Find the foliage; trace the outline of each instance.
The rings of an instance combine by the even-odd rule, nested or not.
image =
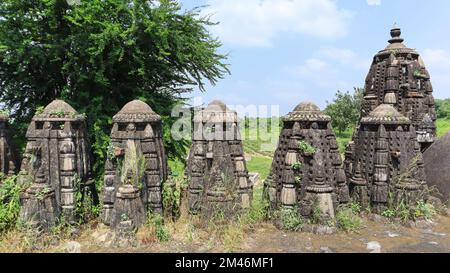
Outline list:
[[[37,192],[36,195],[37,199],[41,201],[44,200],[45,196],[51,191],[50,187],[46,185],[46,186]]]
[[[169,241],[170,237],[170,235],[168,231],[164,225],[164,220],[162,216],[158,214],[154,214],[150,212],[149,213],[147,225],[151,225],[155,227],[155,232],[156,236],[160,243],[161,242],[165,242]]]
[[[436,210],[433,205],[420,200],[413,204],[406,199],[402,199],[397,202],[393,202],[393,197],[391,192],[389,196],[388,208],[382,212],[382,216],[391,219],[397,219],[401,221],[399,222],[406,223],[409,221],[415,221],[422,218],[428,220],[432,220],[436,214]]]
[[[297,161],[298,162],[293,163],[292,166],[291,166],[293,170],[300,170],[302,166],[302,163]]]
[[[263,189],[262,186],[259,186],[254,188],[254,193],[252,202],[250,207],[246,215],[246,226],[253,226],[263,221],[268,217],[267,213],[269,205],[268,200],[263,199],[263,195],[262,193]]]
[[[435,103],[436,105],[436,110],[437,118],[443,118],[450,119],[450,98],[446,99],[436,99]]]
[[[0,109],[0,115],[10,116],[8,115],[10,115],[10,111],[7,109]]]
[[[7,177],[1,174],[0,175],[0,231],[0,235],[15,227],[19,215],[20,209],[20,194],[25,190],[28,185],[20,185],[16,183],[17,179],[17,176],[13,176]]]
[[[79,175],[75,173],[73,179],[76,190],[75,195],[75,212],[79,220],[77,224],[81,224],[88,221],[96,218],[100,215],[102,208],[102,204],[94,204],[94,197],[91,192],[86,190]],[[60,223],[64,225],[69,224],[60,220]]]
[[[436,123],[437,127],[437,136],[440,137],[444,136],[446,133],[450,131],[450,119],[444,119],[440,118],[442,119],[438,119]]]
[[[317,152],[317,148],[316,148],[310,144],[304,141],[299,141],[298,146],[301,152],[311,154],[315,154]]]
[[[23,148],[25,144],[25,132],[33,114],[42,111],[41,105],[46,105],[56,98],[64,99],[80,112],[86,115],[95,160],[94,171],[97,180],[101,180],[112,116],[131,99],[145,100],[164,120],[164,138],[170,158],[184,158],[187,141],[172,141],[169,129],[175,119],[170,117],[173,106],[184,103],[186,94],[198,88],[204,92],[206,80],[214,84],[229,72],[224,61],[228,56],[218,53],[221,43],[208,32],[207,27],[213,24],[207,16],[202,16],[199,8],[183,11],[176,0],[99,0],[81,1],[76,5],[69,5],[66,0],[46,0],[40,1],[18,0],[5,0],[0,2],[0,91],[0,99],[11,112],[12,124],[19,147]]]
[[[359,215],[360,211],[361,213],[361,208],[359,204],[355,203],[349,203],[351,204],[342,205],[338,207],[335,219],[336,226],[340,229],[347,232],[352,232],[356,231],[362,227],[362,220]]]
[[[414,212],[414,217],[415,219],[422,218],[429,220],[434,219],[432,218],[436,215],[436,211],[433,205],[432,205],[421,200],[417,202],[413,214]]]
[[[125,151],[125,154],[120,171],[121,178],[120,179],[124,184],[128,184],[133,185],[141,189],[143,186],[143,180],[144,174],[146,167],[146,159],[143,153],[137,148],[135,143],[129,143]],[[128,175],[131,175],[130,180],[129,179]]]
[[[327,115],[331,116],[332,120],[332,126],[337,129],[340,134],[349,128],[356,126],[357,123],[360,117],[361,106],[364,92],[362,88],[354,88],[354,93],[337,91],[334,99],[332,103],[328,102],[326,103],[328,104],[324,111]]]
[[[273,215],[277,222],[279,222],[281,228],[288,231],[297,231],[301,229],[302,227],[306,222],[299,213],[297,208],[292,209],[282,208],[277,211],[275,211]]]
[[[187,187],[187,182],[186,178],[182,176],[176,175],[172,173],[171,177],[164,183],[163,188],[162,194],[163,204],[164,210],[166,215],[174,220],[175,220],[179,217],[181,212],[180,209],[182,193]]]

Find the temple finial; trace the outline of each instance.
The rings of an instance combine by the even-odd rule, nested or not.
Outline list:
[[[398,23],[394,23],[394,24],[390,32],[392,39],[389,40],[389,43],[393,44],[394,43],[401,43],[405,40],[399,36],[401,36],[401,28],[396,24]]]

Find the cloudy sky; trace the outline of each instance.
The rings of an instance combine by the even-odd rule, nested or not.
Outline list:
[[[402,29],[402,35],[407,46],[417,49],[422,55],[426,65],[431,74],[436,98],[450,98],[450,37],[448,29],[450,25],[450,1],[442,0],[314,0],[180,0],[184,8],[188,9],[198,6],[208,5],[202,10],[206,14],[212,14],[212,19],[220,24],[211,28],[211,33],[222,41],[224,45],[221,51],[229,54],[231,74],[214,86],[209,85],[206,93],[197,92],[192,96],[202,96],[202,102],[206,103],[214,99],[220,99],[231,105],[279,105],[280,113],[284,115],[291,110],[301,101],[308,100],[314,102],[323,109],[337,90],[353,90],[353,87],[362,87],[372,59],[375,53],[386,47],[390,29],[396,21]]]

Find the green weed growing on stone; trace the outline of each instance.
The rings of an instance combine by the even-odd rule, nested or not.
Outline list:
[[[341,230],[348,232],[354,232],[360,229],[363,223],[361,218],[359,215],[361,211],[360,205],[356,203],[352,203],[339,206],[335,218],[335,223],[337,227]]]
[[[0,181],[1,186],[0,187],[0,234],[4,233],[11,229],[15,227],[20,211],[20,195],[29,185],[20,185],[16,182],[17,180],[17,176],[13,176],[7,177],[0,173],[1,180]]]

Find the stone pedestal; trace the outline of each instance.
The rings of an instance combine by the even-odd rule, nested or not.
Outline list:
[[[362,176],[361,171],[361,165],[357,162],[355,167],[353,176],[350,180],[350,184],[351,198],[352,198],[354,202],[356,202],[360,204],[362,208],[366,208],[370,206],[370,201],[368,189],[368,184],[366,179]]]
[[[48,183],[42,170],[37,175],[35,180],[32,185],[21,194],[21,208],[19,216],[19,221],[34,228],[47,230],[56,224],[59,219],[59,209],[57,205],[55,191]]]
[[[116,198],[115,202],[114,207],[111,214],[111,228],[117,228],[121,222],[126,221],[131,221],[132,225],[136,228],[140,227],[141,225],[145,224],[146,220],[146,211],[143,204],[142,200],[140,196],[140,190],[136,187],[132,185],[123,185],[118,188],[115,198]]]

